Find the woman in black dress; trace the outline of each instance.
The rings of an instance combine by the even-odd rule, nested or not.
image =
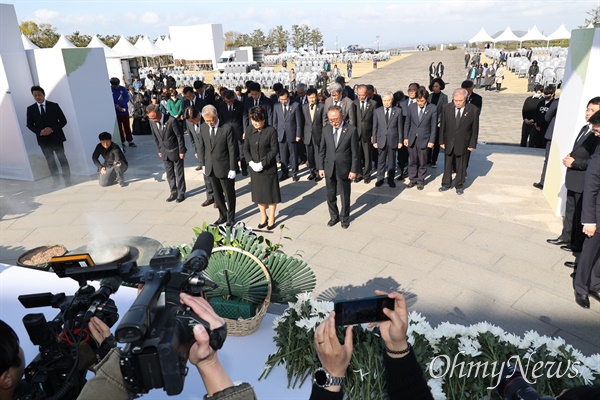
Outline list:
[[[279,145],[276,130],[270,126],[265,126],[266,115],[263,107],[254,107],[249,110],[249,115],[252,125],[246,135],[244,143],[244,154],[251,171],[251,179],[252,201],[258,205],[261,216],[261,221],[257,228],[261,229],[267,227],[268,231],[275,229],[275,220],[276,206],[281,200],[280,188],[277,173],[277,166],[276,159],[279,149]],[[267,207],[270,211],[267,217]]]

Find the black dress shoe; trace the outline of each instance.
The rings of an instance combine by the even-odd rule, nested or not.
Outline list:
[[[576,268],[576,264],[577,263],[568,261],[564,263],[564,266],[569,268],[574,269]]]
[[[268,225],[267,228],[267,230],[272,231],[275,227],[276,226],[274,222],[272,225]]]
[[[287,174],[281,174],[279,178],[280,181],[283,181],[289,178],[289,175]]]
[[[565,251],[574,252],[580,252],[581,250],[581,248],[577,248],[573,247],[570,245],[562,245],[564,246],[560,246],[560,249]]]
[[[388,180],[388,184],[391,188],[395,188],[396,186],[395,182],[394,182],[393,178]]]
[[[257,227],[258,229],[262,229],[266,227],[267,227],[268,223],[266,220],[264,223],[259,223]]]
[[[349,226],[350,225],[349,222],[345,221],[342,221],[341,224],[342,229],[347,229]]]
[[[365,179],[364,177],[364,182],[365,184],[369,184],[371,182],[371,178],[370,177],[366,177]]]
[[[299,180],[299,178],[295,173],[292,178],[294,182],[298,182]]]
[[[590,307],[590,303],[588,295],[582,295],[576,292],[575,293],[575,300],[577,304],[583,308],[589,309]]]
[[[171,202],[176,200],[177,198],[178,197],[174,194],[170,195],[166,200],[167,202]]]
[[[243,176],[248,176],[248,170],[246,169],[244,169],[241,171]]]
[[[314,174],[310,174],[307,178],[309,180],[313,180],[315,179],[315,175]]]
[[[560,238],[552,239],[547,239],[547,243],[555,245],[567,245],[569,244],[567,241],[563,240],[559,237]]]
[[[195,169],[197,171],[199,171],[203,168],[201,166],[197,166]]]
[[[357,177],[355,179],[355,183],[357,183],[361,181],[362,179],[363,181],[363,175],[357,175]]]
[[[180,203],[184,201],[185,199],[185,195],[180,195],[182,196],[178,196],[176,200],[177,203]]]
[[[409,182],[406,186],[406,188],[412,188],[416,186],[416,183],[414,182]]]
[[[235,223],[234,221],[227,221],[226,224],[226,226],[231,227],[232,227],[236,224]]]
[[[215,221],[214,225],[220,225],[226,222],[226,218],[219,218],[219,219]]]
[[[534,187],[538,189],[543,190],[543,184],[539,183],[540,182],[535,182],[534,184],[533,182],[533,187]]]
[[[381,187],[383,183],[383,181],[382,180],[378,180],[377,182],[376,180],[375,186],[377,187]]]
[[[419,190],[423,190],[424,188],[424,184],[417,184],[417,189]]]
[[[456,188],[456,191],[457,195],[463,195],[464,193],[464,189],[462,188]]]
[[[451,188],[442,186],[437,190],[440,192],[444,192],[449,190]]]
[[[595,291],[593,290],[589,290],[588,295],[596,300],[600,302],[600,292]]]
[[[214,199],[208,199],[204,201],[201,205],[201,207],[206,207],[214,203]]]
[[[330,219],[332,220],[328,221],[327,225],[330,227],[332,227],[337,224],[340,220],[338,219]]]

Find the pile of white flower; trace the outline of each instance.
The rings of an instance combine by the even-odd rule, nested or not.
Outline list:
[[[522,337],[506,332],[501,328],[485,322],[464,326],[445,322],[433,328],[421,314],[413,311],[409,314],[408,338],[423,369],[434,399],[483,398],[493,398],[497,387],[501,385],[499,377],[505,362],[509,362],[521,373],[524,379],[542,395],[558,395],[563,389],[581,385],[600,384],[600,353],[587,357],[560,338],[543,336],[534,331],[529,331]],[[290,304],[283,314],[274,320],[275,339],[278,349],[276,353],[269,356],[262,377],[266,377],[275,365],[284,365],[287,371],[290,386],[301,385],[319,365],[313,343],[314,328],[333,310],[333,303],[317,301],[308,292],[297,296],[298,301]],[[381,345],[377,328],[370,330],[364,326],[354,327],[355,343],[353,357],[348,371],[345,389],[349,399],[374,398],[384,398],[385,384],[376,378],[383,376],[382,358],[378,356]],[[344,338],[340,329],[339,337]]]

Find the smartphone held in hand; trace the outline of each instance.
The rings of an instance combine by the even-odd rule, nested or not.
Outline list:
[[[383,312],[383,308],[394,310],[395,301],[386,295],[377,296],[353,299],[338,300],[334,302],[335,320],[335,325],[338,326],[376,322],[390,320]]]

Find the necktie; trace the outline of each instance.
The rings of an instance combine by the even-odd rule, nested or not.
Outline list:
[[[389,108],[386,108],[385,113],[386,123],[389,123],[389,119],[390,117],[389,112]]]
[[[338,129],[334,129],[334,136],[333,134],[334,142],[334,143],[337,148],[338,138]]]
[[[282,108],[284,108],[284,118],[285,118],[287,117],[288,109],[287,105],[286,105]]]
[[[365,101],[361,102],[361,111],[364,112],[365,108]]]
[[[45,119],[46,117],[46,113],[45,108],[43,104],[40,104],[40,107],[42,119]]]
[[[199,126],[199,124],[195,124],[195,130],[197,134],[199,131],[200,124]]]
[[[215,136],[215,127],[211,127],[210,136],[211,147],[213,144],[213,140]]]
[[[584,136],[590,131],[589,127],[586,127],[586,129],[581,131],[577,138],[575,142],[576,143]]]
[[[231,112],[232,110],[232,106],[228,106],[228,111]]]
[[[419,108],[419,112],[418,116],[420,122],[421,121],[423,114],[423,108]]]
[[[461,115],[461,109],[457,109],[456,114],[456,126],[458,126],[460,121]]]
[[[315,121],[314,120],[314,112],[315,114],[314,106],[316,105],[312,104],[310,106],[310,110],[309,115],[310,113],[311,122]]]
[[[255,102],[254,106],[257,107],[258,105],[258,100],[255,100]]]

